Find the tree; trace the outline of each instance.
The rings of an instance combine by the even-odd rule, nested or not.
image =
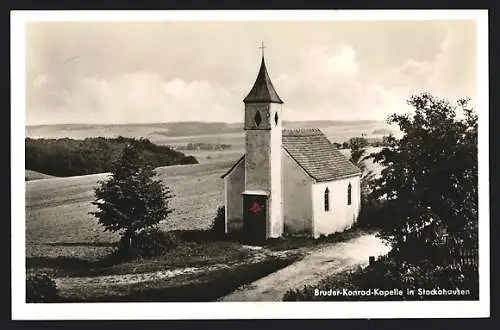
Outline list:
[[[363,137],[354,137],[349,140],[349,147],[351,151],[350,161],[361,169],[362,173],[360,184],[361,188],[361,195],[362,203],[366,205],[368,195],[370,191],[370,187],[369,183],[372,181],[375,175],[372,171],[367,171],[365,160],[367,156],[363,156],[366,151],[366,147],[369,145],[367,140]]]
[[[382,146],[390,146],[390,142],[393,137],[393,135],[391,132],[389,135],[385,136],[383,136],[382,141]]]
[[[98,207],[98,211],[91,212],[105,228],[106,231],[120,232],[122,236],[123,247],[128,251],[133,240],[141,230],[153,228],[161,221],[165,219],[172,211],[168,206],[168,200],[172,197],[169,188],[163,186],[159,180],[155,179],[156,174],[152,166],[147,163],[141,155],[135,143],[130,143],[123,150],[120,156],[113,164],[111,177],[106,181],[102,181],[95,191],[95,201],[91,203]]]
[[[365,152],[368,145],[368,141],[365,138],[361,137],[354,137],[349,140],[349,147],[351,150],[351,156],[350,160],[355,164],[359,166],[363,171],[364,167],[364,166],[362,162],[362,156]]]
[[[437,246],[442,236],[441,232],[447,232],[450,237],[460,241],[462,246],[477,247],[478,200],[477,191],[477,116],[468,105],[468,99],[460,99],[455,106],[444,100],[435,98],[427,93],[410,97],[407,103],[415,109],[414,114],[399,115],[395,113],[388,118],[389,123],[397,124],[403,133],[402,138],[397,139],[392,136],[387,138],[388,147],[383,148],[380,152],[369,156],[384,167],[379,178],[374,181],[373,189],[370,197],[377,200],[383,200],[384,222],[379,235],[393,246],[395,251],[409,251],[408,239],[415,238],[414,243],[421,246]],[[457,118],[457,111],[463,112],[463,118]]]

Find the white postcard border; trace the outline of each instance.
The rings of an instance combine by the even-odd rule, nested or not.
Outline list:
[[[273,11],[11,11],[11,178],[12,306],[12,318],[17,320],[70,319],[241,319],[268,318],[275,319],[334,318],[433,318],[488,317],[490,312],[490,276],[489,187],[489,129],[488,22],[488,10],[483,10],[279,10]],[[459,301],[425,302],[228,302],[204,303],[89,303],[25,304],[25,185],[24,181],[25,137],[25,23],[35,21],[155,21],[172,19],[179,20],[338,20],[477,20],[477,112],[479,116],[479,253],[480,300],[472,302]]]

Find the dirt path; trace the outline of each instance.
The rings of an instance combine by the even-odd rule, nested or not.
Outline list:
[[[378,256],[386,254],[389,250],[374,234],[365,234],[365,235],[343,242],[329,244],[311,252],[305,257],[299,261],[278,271],[240,288],[234,292],[220,299],[222,301],[281,301],[284,293],[290,289],[298,288],[306,284],[313,284],[325,277],[332,274],[341,272],[357,266],[365,266],[368,264],[369,256]]]
[[[74,277],[59,277],[54,279],[59,290],[66,291],[71,290],[76,287],[85,287],[90,288],[101,287],[105,287],[109,285],[126,285],[165,280],[173,278],[180,275],[204,273],[217,270],[226,269],[244,264],[251,264],[260,262],[270,257],[285,257],[293,253],[286,251],[270,251],[263,249],[256,249],[254,255],[247,260],[225,264],[218,264],[200,267],[191,267],[163,270],[151,272],[96,276]],[[242,247],[254,250],[255,247],[247,246]]]

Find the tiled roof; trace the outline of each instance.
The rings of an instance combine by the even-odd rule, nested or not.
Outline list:
[[[284,129],[282,132],[282,146],[288,153],[307,174],[318,182],[335,180],[361,174],[361,170],[344,156],[328,139],[318,128],[302,129]],[[233,171],[234,168],[244,159],[244,155],[221,177],[223,178]]]
[[[247,103],[265,103],[269,102],[282,104],[283,102],[276,92],[268,74],[263,56],[262,59],[260,69],[255,82],[251,90],[242,102]]]
[[[317,181],[327,181],[339,179],[350,176],[361,174],[361,170],[344,156],[328,139],[319,129],[314,128],[310,129],[287,129],[282,131],[282,143],[284,148],[297,163],[313,178]]]

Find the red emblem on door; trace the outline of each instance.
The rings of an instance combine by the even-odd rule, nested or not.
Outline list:
[[[250,208],[249,210],[255,214],[261,213],[260,212],[262,209],[261,205],[260,205],[256,202],[254,202]]]

